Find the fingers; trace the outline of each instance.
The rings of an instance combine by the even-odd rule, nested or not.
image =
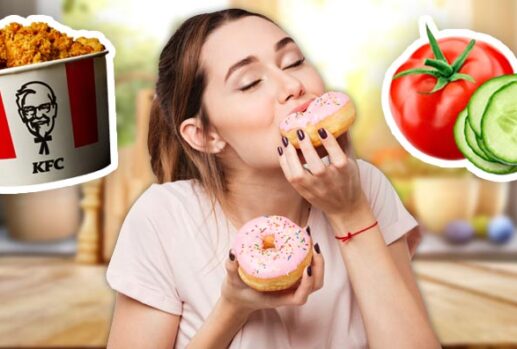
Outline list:
[[[312,174],[314,175],[318,175],[324,172],[325,168],[325,165],[319,156],[312,143],[309,136],[301,129],[297,130],[297,135],[302,152]]]
[[[280,164],[288,180],[294,184],[304,185],[304,179],[308,175],[301,163],[295,148],[286,137],[282,137],[284,143],[279,148]],[[347,165],[349,158],[336,138],[324,128],[320,128],[318,132],[321,142],[329,156],[330,164],[337,168],[343,168]],[[297,131],[297,136],[299,140],[300,148],[307,163],[307,167],[313,175],[317,175],[325,173],[325,165],[319,156],[308,135],[302,128]],[[340,141],[347,140],[342,134]]]
[[[234,285],[238,285],[243,283],[238,273],[238,266],[239,268],[238,262],[233,253],[231,249],[229,252],[228,258],[226,260],[225,265],[225,269],[226,269],[229,281],[233,283]]]
[[[319,244],[315,243],[313,247],[312,270],[314,281],[313,288],[313,292],[322,288],[324,283],[324,267],[325,265],[323,256],[320,249]]]
[[[283,149],[284,154],[283,155],[285,163],[287,170],[286,177],[289,181],[294,180],[296,184],[300,184],[303,177],[307,174],[300,162],[295,147],[288,141],[286,137],[283,137],[283,141],[287,141],[287,145]]]
[[[305,304],[311,292],[312,292],[314,279],[312,275],[312,266],[310,265],[305,268],[300,282],[298,286],[294,292],[285,293],[281,294],[267,294],[268,302],[274,307],[282,306],[287,305],[301,305]]]
[[[336,139],[332,134],[323,128],[318,130],[318,134],[324,147],[329,155],[329,157],[331,164],[338,168],[343,168],[348,163],[348,158]]]
[[[284,172],[285,177],[289,180],[292,176],[287,160],[286,149],[284,145],[281,145],[277,147],[279,156],[279,162],[283,172]],[[288,138],[282,137],[283,140]]]

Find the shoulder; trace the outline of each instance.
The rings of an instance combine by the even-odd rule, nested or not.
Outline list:
[[[373,179],[377,179],[380,177],[385,176],[383,172],[378,168],[374,165],[367,161],[363,159],[356,159],[357,164],[361,175],[363,175],[369,178],[370,177]]]
[[[159,184],[155,183],[151,184],[135,201],[133,206],[137,206],[141,208],[149,208],[150,210],[155,209],[160,206],[168,207],[171,205],[179,205],[184,204],[191,200],[194,194],[194,185],[193,180],[179,180],[181,181],[168,182]]]
[[[378,168],[372,164],[362,159],[358,159],[356,160],[358,167],[360,176],[361,186],[367,197],[371,197],[375,195],[384,186],[388,185],[392,186],[389,180],[383,172]]]
[[[165,215],[169,216],[174,213],[178,213],[186,207],[193,207],[191,201],[197,197],[194,189],[195,185],[192,180],[179,180],[181,181],[168,182],[160,184],[154,183],[149,186],[134,202],[129,211],[128,215],[144,216],[152,220],[161,218]]]

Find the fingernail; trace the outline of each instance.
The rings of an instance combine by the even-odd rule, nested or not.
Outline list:
[[[327,138],[327,134],[325,130],[326,129],[321,128],[317,130],[319,131],[318,132],[320,136],[322,139],[326,139]]]
[[[303,140],[304,138],[304,134],[303,130],[299,129],[297,131],[297,135],[299,140]]]
[[[307,273],[309,277],[312,276],[312,269],[310,265],[309,265],[307,269]]]
[[[289,146],[288,145],[288,139],[284,136],[282,136],[282,141],[285,147]]]
[[[276,148],[278,149],[277,150],[280,156],[283,154],[283,150],[280,146]]]
[[[231,261],[234,261],[235,257],[231,250],[229,252],[229,257]]]
[[[317,242],[314,246],[315,251],[319,254],[320,254],[320,248],[318,243]]]
[[[306,230],[309,236],[311,235],[310,230],[310,226],[307,226]]]

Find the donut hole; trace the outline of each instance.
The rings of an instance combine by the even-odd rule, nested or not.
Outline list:
[[[262,247],[263,249],[276,248],[275,244],[275,240],[274,235],[267,235],[262,238]]]

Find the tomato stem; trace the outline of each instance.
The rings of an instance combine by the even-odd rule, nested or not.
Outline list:
[[[436,68],[442,75],[449,76],[453,74],[453,68],[447,63],[443,61],[430,59],[425,59],[424,65],[430,66]]]
[[[437,81],[434,87],[429,93],[434,93],[444,88],[448,83],[459,80],[466,80],[470,82],[475,82],[471,75],[460,73],[458,73],[468,57],[475,44],[475,40],[473,39],[469,42],[462,54],[457,57],[452,64],[449,64],[440,47],[436,39],[427,25],[426,26],[426,30],[430,45],[434,55],[435,59],[429,58],[425,58],[424,65],[432,68],[414,68],[403,71],[395,75],[393,79],[396,79],[407,75],[422,74],[426,74],[435,77]]]

